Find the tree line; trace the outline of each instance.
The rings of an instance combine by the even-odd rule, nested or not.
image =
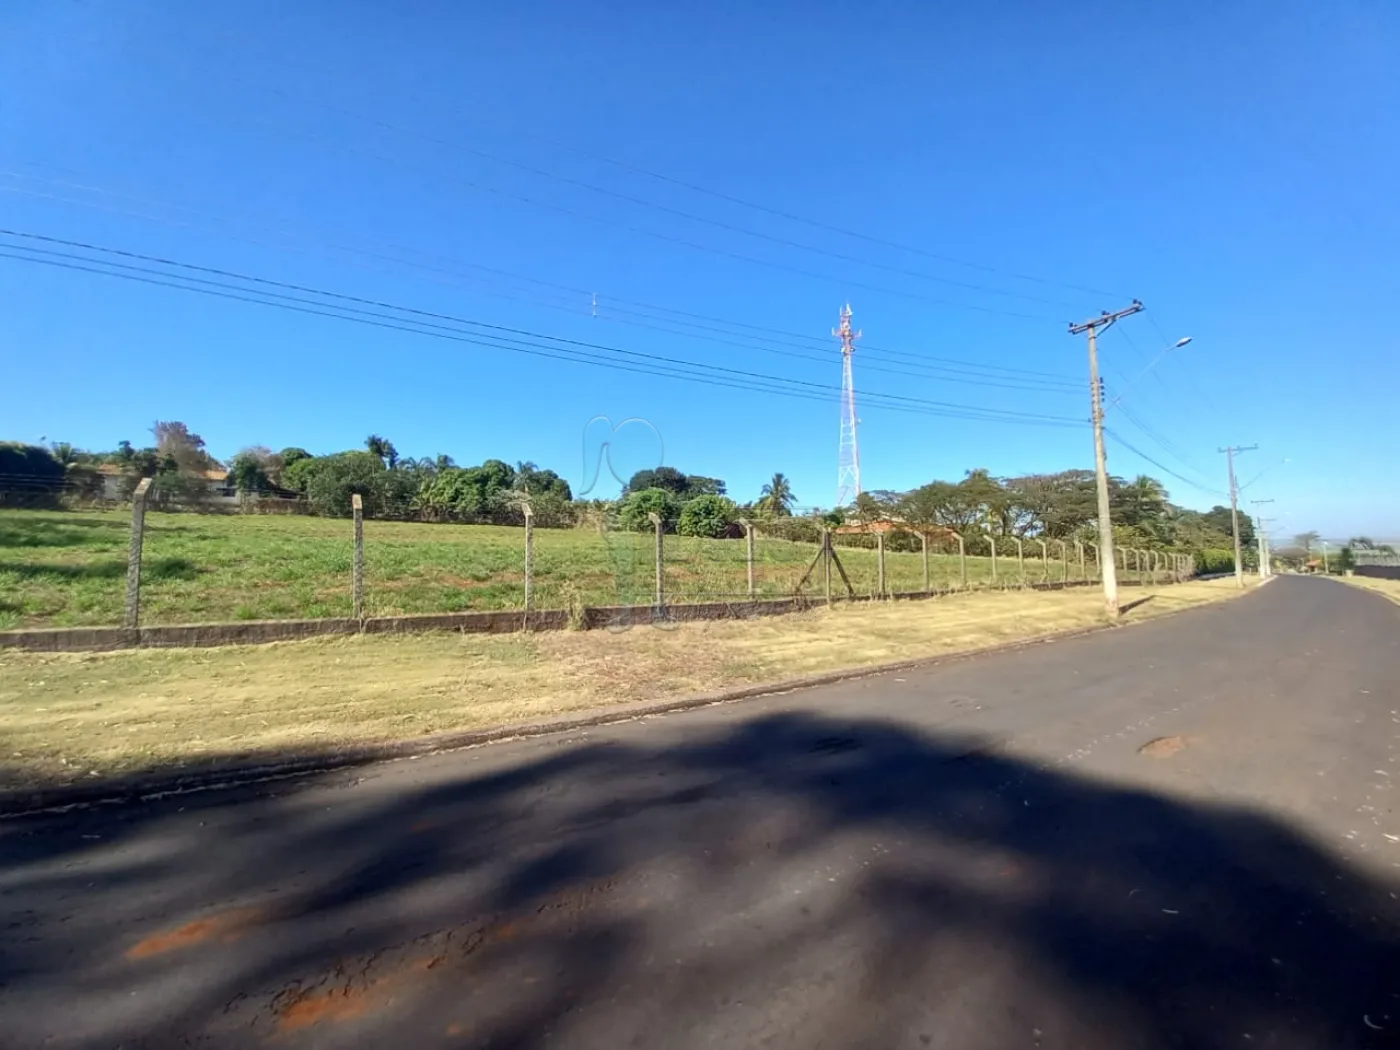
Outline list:
[[[152,444],[139,448],[124,440],[110,451],[88,452],[60,442],[45,446],[0,444],[0,495],[92,497],[102,489],[102,474],[117,468],[119,494],[126,499],[142,478],[151,478],[150,496],[158,506],[197,506],[210,498],[210,475],[227,471],[227,484],[247,508],[286,506],[317,515],[349,516],[353,495],[361,496],[367,515],[381,518],[519,525],[527,501],[538,525],[563,528],[594,520],[624,529],[648,530],[655,514],[667,530],[690,536],[717,537],[740,535],[742,521],[757,521],[773,534],[812,542],[824,528],[889,521],[893,546],[915,543],[919,531],[998,539],[1094,540],[1098,512],[1094,475],[1085,469],[997,478],[985,469],[970,470],[957,480],[934,480],[908,491],[876,490],[862,493],[851,506],[800,511],[790,479],[777,472],[749,502],[732,499],[723,480],[663,466],[635,473],[613,500],[576,500],[565,478],[533,463],[491,459],[463,467],[447,454],[418,458],[401,455],[391,440],[371,433],[361,447],[316,456],[303,448],[245,447],[224,466],[210,455],[201,436],[179,421],[160,421],[151,428]],[[1144,549],[1227,553],[1232,560],[1231,511],[1224,505],[1198,512],[1174,504],[1162,483],[1147,475],[1109,480],[1116,543]],[[1248,514],[1240,512],[1241,541],[1251,549],[1255,525]]]

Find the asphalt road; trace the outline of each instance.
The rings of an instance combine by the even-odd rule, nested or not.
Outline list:
[[[314,783],[0,823],[0,1047],[210,1047],[777,1048],[1400,1048],[1400,824],[1392,779],[1400,777],[1400,607],[1332,581],[1284,577],[1238,601],[1104,634],[742,703],[323,777]]]

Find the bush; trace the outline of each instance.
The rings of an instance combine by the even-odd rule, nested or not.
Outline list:
[[[719,495],[702,495],[685,504],[679,516],[677,530],[681,535],[695,537],[724,538],[736,521],[737,507],[733,501]]]
[[[45,448],[33,445],[6,442],[0,444],[0,503],[16,506],[43,507],[56,507],[66,482],[65,467]]]
[[[1234,553],[1232,549],[1223,549],[1209,548],[1194,552],[1196,569],[1199,574],[1210,574],[1235,571]]]
[[[653,528],[649,518],[649,513],[656,513],[661,517],[664,528],[673,528],[680,515],[681,505],[673,493],[661,488],[648,488],[629,494],[619,507],[618,520],[621,528],[631,531],[644,531]]]
[[[376,516],[386,509],[387,470],[379,458],[367,452],[353,451],[298,462],[293,469],[300,468],[298,480],[304,479],[306,497],[314,513],[330,516],[346,517],[351,514],[352,494],[362,495],[365,513],[369,516]]]

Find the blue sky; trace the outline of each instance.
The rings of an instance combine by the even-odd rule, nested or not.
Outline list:
[[[1091,466],[1085,346],[1065,325],[1140,297],[1148,308],[1102,339],[1110,416],[1110,469],[1161,476],[1178,502],[1205,508],[1225,498],[1224,444],[1259,444],[1240,464],[1247,498],[1273,498],[1280,531],[1400,533],[1400,486],[1391,485],[1399,368],[1392,304],[1399,300],[1400,9],[1384,2],[1115,4],[645,3],[130,3],[123,0],[16,0],[0,12],[0,225],[607,347],[764,374],[811,398],[699,384],[411,334],[0,257],[4,437],[110,447],[123,437],[142,444],[154,419],[184,419],[224,458],[248,443],[337,451],[381,432],[407,454],[537,461],[581,482],[587,421],[598,415],[650,419],[679,469],[724,478],[740,500],[780,469],[804,504],[831,504],[836,490],[840,358],[829,332],[847,299],[864,334],[855,370],[861,399],[864,487],[902,489],[981,466],[1005,474]],[[1179,334],[1195,341],[1130,383]],[[623,472],[652,454],[640,440],[616,464]],[[950,404],[998,413],[973,420]]]

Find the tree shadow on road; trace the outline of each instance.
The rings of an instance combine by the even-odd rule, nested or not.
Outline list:
[[[619,741],[464,759],[424,789],[390,772],[348,791],[298,790],[277,798],[174,800],[156,805],[18,823],[6,832],[3,896],[10,919],[0,963],[0,1024],[28,1039],[64,1032],[67,1046],[248,1046],[270,1038],[285,1046],[684,1047],[707,1045],[821,1047],[1375,1047],[1400,1045],[1400,917],[1391,890],[1346,867],[1283,823],[1254,811],[1198,804],[1024,763],[971,738],[923,735],[894,724],[783,714],[711,729],[693,725],[679,744],[622,732]],[[99,868],[64,871],[84,851],[100,851]],[[61,921],[76,898],[85,901],[82,923]]]

